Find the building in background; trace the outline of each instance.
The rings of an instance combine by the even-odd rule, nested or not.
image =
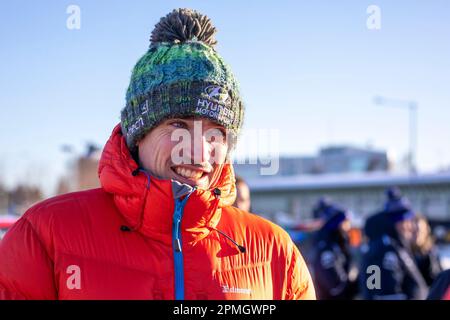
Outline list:
[[[8,190],[0,185],[0,215],[21,215],[30,207],[43,199],[43,194],[41,189],[37,187],[22,184],[18,184],[13,190]]]
[[[293,176],[307,174],[319,174],[340,173],[383,172],[389,171],[389,163],[386,151],[358,148],[349,146],[331,146],[320,149],[319,154],[315,156],[279,157],[279,169],[275,176]],[[245,179],[252,179],[260,177],[264,178],[269,176],[261,176],[261,167],[266,166],[260,163],[254,164],[242,164],[234,162],[235,173]]]
[[[92,144],[88,144],[86,152],[82,156],[77,156],[69,163],[67,172],[60,180],[57,187],[56,194],[62,194],[70,192],[85,190],[100,187],[100,184],[97,173],[101,152],[100,148]]]

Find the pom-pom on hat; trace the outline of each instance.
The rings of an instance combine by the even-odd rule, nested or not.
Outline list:
[[[398,188],[388,188],[386,191],[387,202],[386,200],[384,211],[391,221],[395,223],[398,222],[414,218],[415,214],[410,205],[409,201],[403,196]]]

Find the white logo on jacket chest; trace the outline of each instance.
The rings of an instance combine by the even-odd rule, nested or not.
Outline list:
[[[251,293],[251,289],[249,288],[240,288],[230,287],[227,285],[222,285],[222,293],[228,293],[245,294],[250,295]]]

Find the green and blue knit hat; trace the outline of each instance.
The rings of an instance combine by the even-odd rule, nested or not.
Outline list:
[[[243,124],[244,107],[239,94],[238,84],[229,67],[215,50],[214,45],[218,42],[213,38],[216,31],[209,18],[191,9],[176,9],[161,19],[152,32],[149,49],[139,60],[133,69],[129,86],[126,95],[126,105],[121,113],[121,126],[123,134],[131,151],[136,151],[137,142],[162,121],[170,118],[203,117],[211,120],[223,126],[236,138]]]

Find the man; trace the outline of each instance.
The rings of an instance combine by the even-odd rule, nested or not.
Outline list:
[[[322,300],[333,300],[352,299],[356,294],[358,289],[357,276],[357,271],[353,265],[352,258],[349,246],[348,233],[350,229],[350,222],[345,211],[332,203],[329,199],[321,199],[315,208],[313,214],[315,218],[323,220],[323,225],[317,233],[315,239],[316,245],[312,261],[314,280],[318,298]]]
[[[13,226],[0,245],[0,297],[4,299],[315,299],[314,289],[302,256],[285,232],[279,227],[257,216],[232,207],[235,199],[235,185],[233,169],[228,160],[242,124],[244,111],[236,81],[229,68],[215,50],[214,28],[207,17],[190,9],[178,9],[162,18],[152,33],[150,48],[134,67],[121,119],[104,148],[98,170],[102,188],[68,194],[49,199],[33,207]]]
[[[236,207],[244,211],[245,211],[249,212],[251,207],[250,189],[244,179],[240,177],[236,177],[236,199],[234,205]]]
[[[408,299],[425,299],[427,294],[427,286],[414,260],[411,250],[411,246],[414,228],[413,223],[414,213],[406,199],[402,197],[398,189],[391,188],[386,191],[387,199],[384,210],[368,218],[365,227],[365,232],[369,240],[368,244],[364,250],[361,270],[366,270],[371,266],[377,266],[380,272],[379,277],[379,285],[377,286],[375,281],[369,285],[367,283],[372,274],[361,277],[361,290],[365,299],[403,300]]]

